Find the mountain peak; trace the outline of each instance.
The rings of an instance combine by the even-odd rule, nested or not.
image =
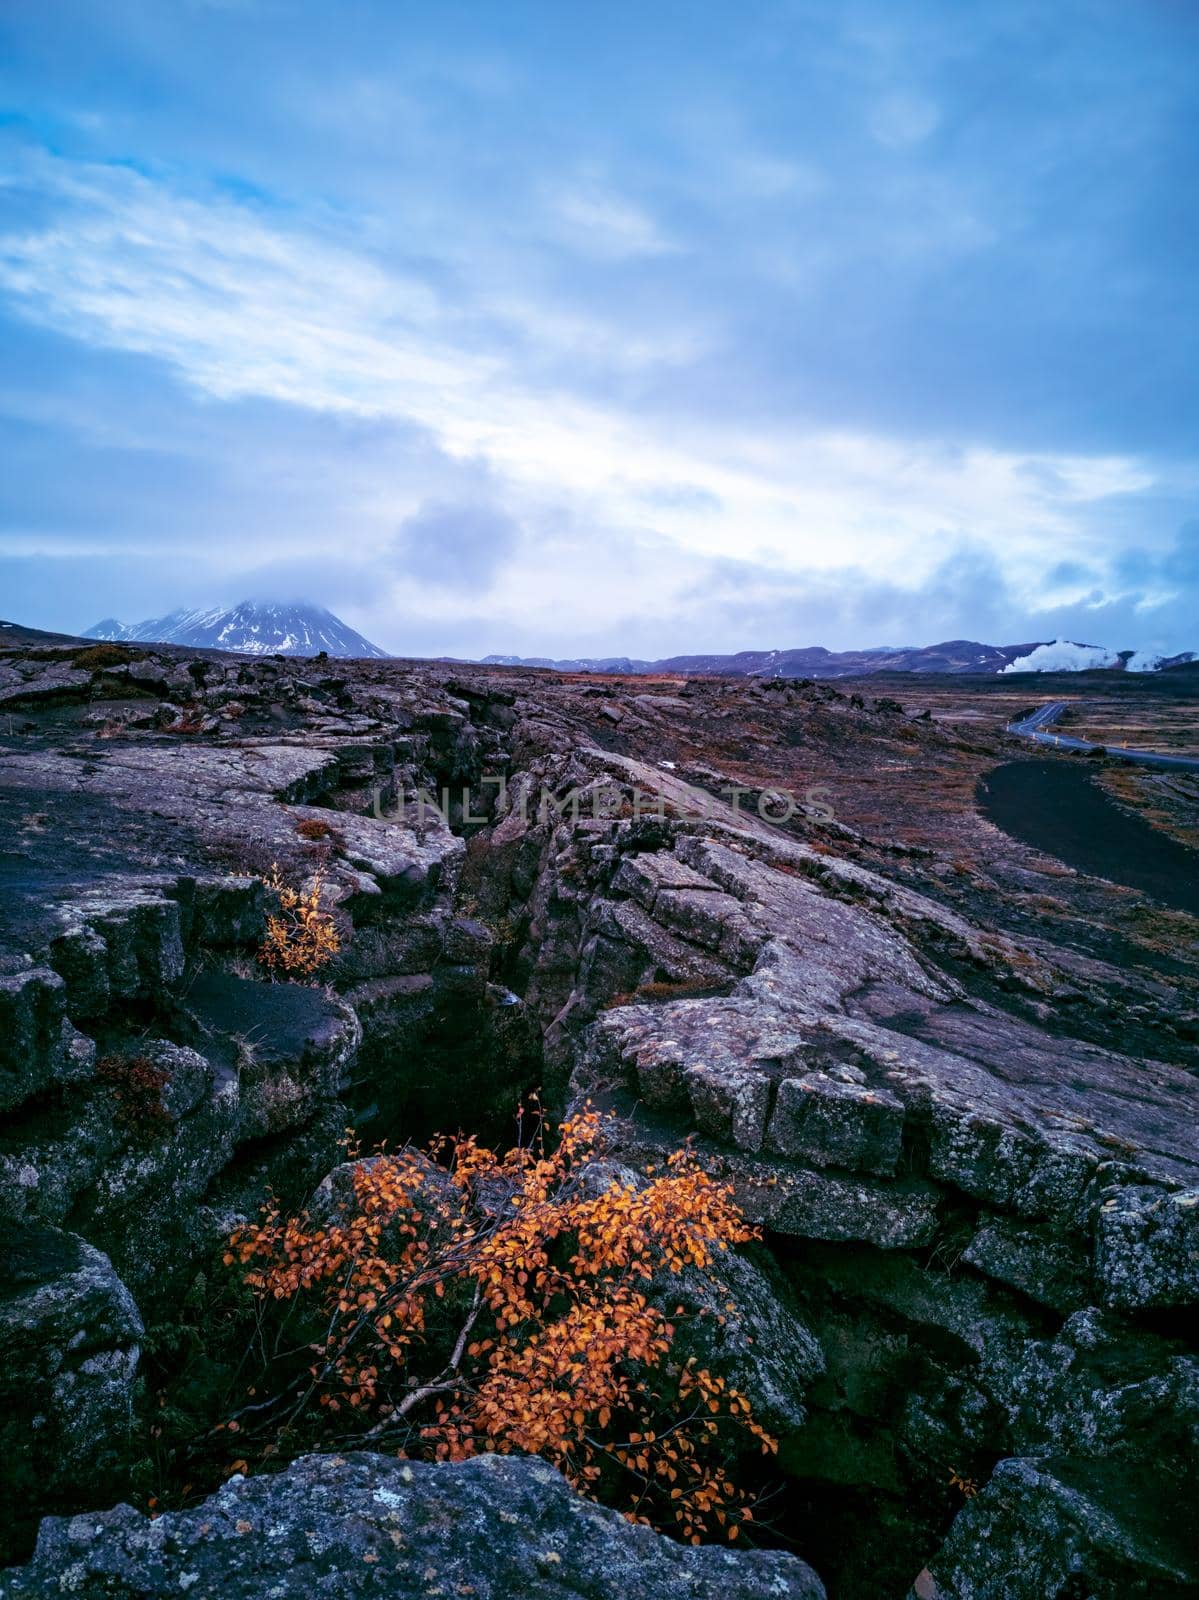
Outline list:
[[[128,625],[110,617],[86,630],[84,637],[107,640],[167,643],[256,655],[314,656],[323,651],[335,658],[385,658],[387,654],[325,608],[305,601],[244,600],[231,607],[181,608],[167,615]]]

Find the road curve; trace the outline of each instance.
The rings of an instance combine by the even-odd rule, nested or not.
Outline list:
[[[1040,707],[1026,717],[1007,725],[1007,731],[1049,746],[1086,752],[1102,751],[1112,758],[1139,765],[1180,770],[1199,771],[1199,757],[1179,756],[1144,750],[1098,745],[1067,734],[1052,732],[1052,726],[1067,708],[1067,702],[1053,701]]]

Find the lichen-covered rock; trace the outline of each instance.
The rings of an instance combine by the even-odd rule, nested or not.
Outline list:
[[[904,1109],[901,1101],[888,1091],[818,1073],[784,1079],[778,1084],[767,1137],[771,1147],[783,1154],[810,1161],[818,1165],[886,1175],[894,1173],[900,1158]]]
[[[942,1549],[916,1581],[910,1600],[1059,1600],[1066,1595],[1091,1600],[1193,1600],[1199,1592],[1199,1541],[1187,1502],[1172,1504],[1162,1497],[1159,1485],[1125,1466],[1016,1458],[1000,1462],[987,1486],[959,1514]],[[1178,1488],[1188,1497],[1189,1483]]]
[[[997,1281],[1004,1283],[1062,1314],[1089,1302],[1093,1295],[1091,1263],[1083,1240],[1008,1218],[985,1218],[963,1253],[964,1262]]]
[[[1007,1411],[1007,1430],[1014,1452],[1032,1454],[1046,1451],[1091,1459],[1108,1458],[1160,1472],[1162,1484],[1192,1480],[1199,1469],[1199,1361],[1182,1342],[1131,1327],[1117,1314],[1090,1308],[1073,1313],[1054,1337],[1026,1342],[989,1363],[988,1381]]]
[[[727,949],[711,936],[711,918],[760,931],[747,968],[728,956],[729,992],[675,997],[669,984],[649,986],[605,1012],[576,987],[556,1022],[573,1015],[585,1030],[574,1056],[574,1099],[630,1100],[713,1143],[753,1218],[781,1232],[819,1239],[860,1239],[901,1249],[927,1241],[940,1195],[955,1193],[996,1209],[967,1256],[972,1265],[1066,1313],[1096,1297],[1128,1308],[1194,1304],[1199,1153],[1191,1131],[1199,1115],[1199,1081],[1179,1066],[1124,1058],[1107,1048],[1053,1035],[965,993],[930,967],[915,941],[929,936],[974,961],[1015,960],[1014,946],[982,935],[933,904],[866,871],[714,816],[706,822],[662,823],[654,852],[633,832],[613,831],[614,870],[591,842],[589,861],[573,858],[595,885],[584,920],[572,912],[580,984],[593,980],[586,953],[618,938],[612,914],[625,910],[708,953]],[[706,907],[703,926],[658,913],[681,896]],[[644,1140],[643,1120],[634,1114],[621,1128],[630,1151]],[[652,953],[654,938],[638,928],[634,943]],[[561,847],[547,872],[561,879]],[[542,876],[540,904],[556,903]]]
[[[38,702],[82,698],[90,686],[92,676],[88,672],[73,669],[69,663],[54,663],[36,675],[27,678],[7,673],[0,679],[0,704],[9,709]]]
[[[59,1225],[82,1203],[88,1217],[119,1223],[122,1210],[142,1203],[149,1190],[168,1187],[179,1200],[191,1197],[228,1157],[231,1150],[237,1084],[218,1084],[216,1068],[196,1051],[159,1040],[147,1040],[132,1050],[105,1057],[101,1072],[78,1084],[69,1100],[12,1118],[0,1151],[0,1217]],[[189,1182],[184,1174],[195,1168],[199,1176]]]
[[[824,1588],[808,1565],[784,1553],[681,1546],[577,1496],[554,1469],[533,1459],[486,1456],[453,1466],[411,1463],[356,1452],[346,1457],[305,1456],[276,1476],[231,1480],[202,1506],[149,1520],[129,1508],[46,1520],[29,1565],[0,1574],[2,1600],[26,1600],[52,1592],[144,1600],[189,1595],[207,1600],[340,1600],[358,1597],[470,1596],[478,1600],[806,1600],[823,1600]]]
[[[185,1004],[198,1029],[198,1042],[216,1065],[218,1075],[236,1084],[238,1142],[261,1138],[307,1123],[321,1106],[335,1102],[345,1083],[361,1039],[361,1024],[351,1007],[321,989],[298,984],[269,984],[216,972],[201,974],[188,988]]]
[[[1140,1308],[1194,1305],[1199,1298],[1199,1186],[1171,1192],[1147,1186],[1124,1187],[1104,1200],[1097,1217],[1095,1271],[1106,1304],[1127,1308]]]
[[[156,886],[132,883],[118,890],[85,888],[57,911],[62,927],[50,942],[50,961],[68,982],[68,1008],[74,1019],[99,1017],[114,1003],[155,1000],[182,977],[185,965],[180,904]]]
[[[65,1014],[66,986],[59,974],[43,965],[0,977],[0,1110],[8,1110],[45,1089],[48,1085],[86,1076],[95,1047],[72,1027]]]
[[[804,1322],[788,1280],[768,1251],[755,1243],[744,1249],[720,1251],[703,1271],[690,1265],[677,1272],[664,1268],[652,1280],[648,1294],[675,1324],[671,1362],[697,1361],[748,1397],[757,1421],[779,1437],[801,1429],[807,1418],[805,1394],[812,1381],[826,1371],[822,1349]],[[650,1178],[616,1162],[600,1159],[590,1162],[578,1177],[588,1195],[598,1195],[614,1183],[628,1189],[644,1189]]]
[[[118,1490],[129,1450],[135,1377],[144,1327],[133,1299],[103,1254],[73,1234],[39,1226],[8,1224],[0,1238],[0,1554],[12,1557],[39,1506],[79,1503]]]
[[[757,1420],[778,1437],[801,1429],[808,1417],[804,1397],[811,1382],[825,1371],[824,1354],[802,1319],[789,1286],[766,1252],[755,1249],[752,1253],[726,1252],[703,1273],[691,1267],[678,1274],[664,1274],[654,1283],[654,1297],[677,1320],[671,1360],[695,1358],[698,1364],[721,1376],[748,1397]]]

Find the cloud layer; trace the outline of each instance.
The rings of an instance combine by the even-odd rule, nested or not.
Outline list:
[[[711,7],[682,34],[668,15],[617,2],[592,18],[531,2],[491,14],[447,4],[415,22],[386,5],[354,0],[342,29],[312,0],[251,0],[219,8],[118,0],[102,14],[66,0],[0,22],[0,88],[12,112],[0,131],[0,333],[12,355],[0,384],[0,610],[52,627],[264,592],[310,593],[397,652],[644,653],[823,643],[835,648],[969,635],[1005,641],[1064,635],[1150,650],[1195,646],[1198,453],[1186,422],[1199,400],[1199,245],[1178,222],[1177,193],[1198,155],[1188,93],[1199,29],[1181,10],[1110,8],[1105,29],[1082,27],[1089,5],[1044,9],[1007,0],[969,25],[955,5],[752,3],[736,16]]]

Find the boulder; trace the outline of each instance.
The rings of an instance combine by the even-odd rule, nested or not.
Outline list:
[[[42,1226],[8,1224],[0,1246],[0,1475],[0,1556],[12,1557],[30,1531],[36,1509],[91,1500],[119,1491],[129,1452],[135,1380],[144,1328],[133,1299],[105,1256],[74,1234]]]
[[[692,1358],[739,1390],[750,1400],[756,1420],[777,1436],[784,1437],[803,1427],[808,1415],[804,1397],[809,1384],[825,1370],[822,1350],[801,1318],[792,1290],[766,1250],[754,1249],[746,1253],[730,1251],[721,1255],[708,1272],[689,1267],[679,1274],[663,1273],[653,1284],[654,1297],[674,1318],[676,1329],[671,1360]]]
[[[690,1265],[677,1272],[664,1268],[651,1281],[649,1296],[670,1318],[676,1330],[671,1349],[671,1362],[693,1359],[748,1397],[757,1421],[779,1437],[795,1433],[808,1419],[804,1396],[811,1382],[825,1372],[824,1353],[802,1318],[792,1287],[769,1251],[753,1243],[744,1249],[722,1251],[704,1271]],[[619,1163],[600,1158],[587,1164],[578,1178],[588,1195],[598,1195],[615,1182],[627,1189],[643,1189],[650,1179]]]
[[[149,1520],[130,1508],[45,1520],[29,1565],[0,1574],[0,1598],[18,1600],[59,1592],[144,1600],[187,1595],[235,1600],[339,1600],[357,1597],[469,1596],[476,1600],[804,1600],[823,1600],[825,1590],[809,1566],[787,1553],[682,1546],[576,1495],[556,1470],[537,1460],[486,1455],[454,1466],[410,1463],[364,1452],[344,1456],[304,1456],[278,1475],[231,1479],[202,1506]]]
[[[38,966],[0,978],[0,1110],[9,1110],[53,1084],[88,1075],[95,1047],[72,1027],[65,1016],[66,984],[51,968]]]
[[[1127,1308],[1193,1306],[1199,1299],[1199,1185],[1171,1192],[1139,1185],[1119,1189],[1104,1200],[1097,1216],[1095,1270],[1106,1304]]]
[[[1162,1497],[1162,1485],[1120,1465],[1015,1458],[1000,1462],[987,1486],[959,1514],[942,1549],[916,1581],[909,1600],[1055,1600],[1077,1596],[1081,1600],[1193,1600],[1199,1592],[1199,1549],[1192,1517]],[[1177,1486],[1184,1501],[1190,1494],[1190,1483]]]

